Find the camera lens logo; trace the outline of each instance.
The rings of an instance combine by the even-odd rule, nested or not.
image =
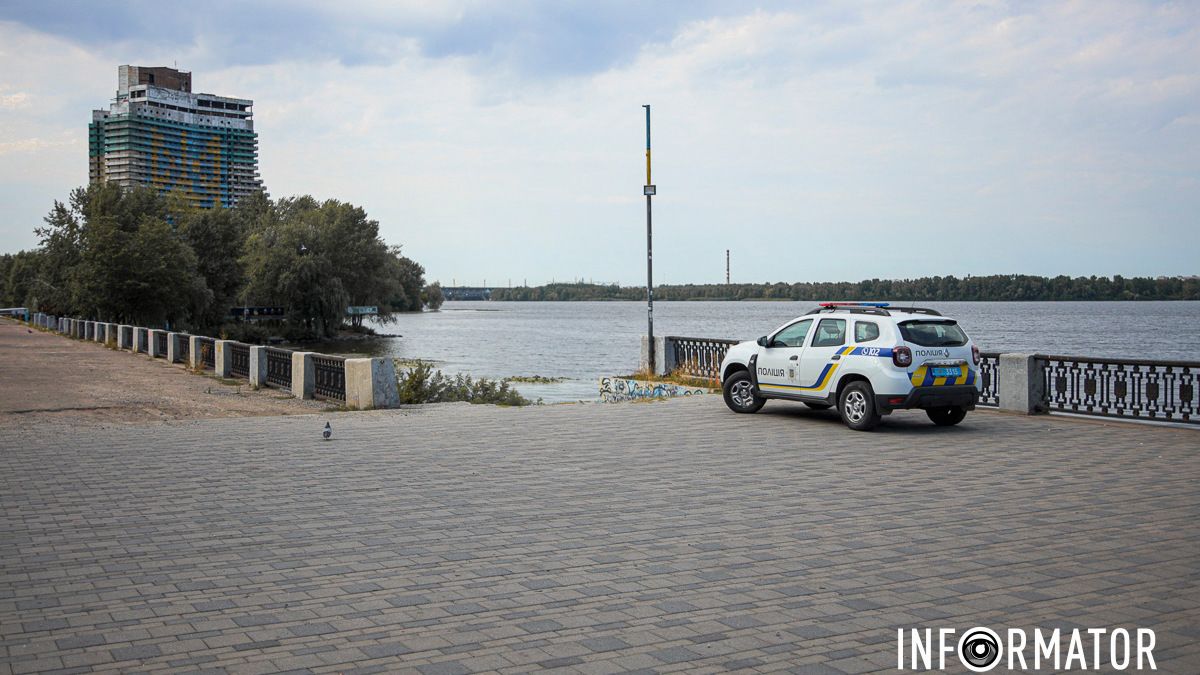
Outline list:
[[[999,637],[994,631],[983,627],[975,627],[962,634],[957,647],[960,660],[965,667],[974,672],[985,672],[990,670],[1001,661],[1001,645]]]

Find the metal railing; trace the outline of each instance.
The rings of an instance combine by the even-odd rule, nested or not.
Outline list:
[[[345,359],[341,357],[334,357],[322,355],[314,355],[312,359],[315,374],[314,383],[314,393],[316,397],[342,401],[346,400],[345,381]]]
[[[215,339],[208,337],[201,337],[197,339],[200,352],[200,363],[202,368],[215,369]]]
[[[138,353],[148,353],[148,329],[140,327],[134,327],[137,337],[134,345]]]
[[[1047,356],[1037,355],[1044,379],[1045,401],[1049,410],[1075,414],[1132,419],[1198,424],[1196,395],[1200,362],[1136,360],[1065,356]]]
[[[156,347],[156,355],[160,358],[166,358],[168,345],[168,334],[160,331],[155,333]]]
[[[235,376],[249,378],[250,372],[250,345],[239,343],[227,343],[230,350],[230,373]]]
[[[177,346],[174,363],[189,363],[190,345],[190,335],[185,334],[177,335]]]
[[[129,326],[123,326],[118,329],[122,332],[121,338],[121,342],[128,347],[132,348],[133,340],[133,327]]]
[[[672,353],[675,373],[697,378],[720,381],[720,366],[729,347],[738,344],[738,340],[668,336],[665,341]]]
[[[267,363],[266,383],[270,385],[291,390],[292,384],[292,351],[269,347],[266,349]]]
[[[999,361],[1000,353],[990,352],[981,352],[979,370],[981,389],[978,405],[988,407],[999,407],[999,388],[998,383]]]

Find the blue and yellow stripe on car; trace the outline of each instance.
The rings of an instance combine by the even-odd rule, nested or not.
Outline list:
[[[966,364],[958,365],[960,375],[953,377],[933,377],[931,367],[923,364],[910,374],[910,380],[913,386],[932,386],[974,384],[975,372]]]
[[[814,383],[807,386],[767,383],[759,382],[759,389],[774,389],[784,391],[799,392],[818,391],[826,388],[838,368],[839,363],[832,360],[826,364]],[[846,356],[855,349],[854,345],[837,350],[836,356]]]

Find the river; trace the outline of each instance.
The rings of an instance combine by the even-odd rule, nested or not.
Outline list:
[[[641,336],[647,331],[645,302],[447,302],[440,311],[398,315],[397,321],[383,326],[372,324],[379,332],[399,334],[404,337],[351,343],[330,343],[304,347],[327,353],[385,356],[428,360],[444,371],[493,378],[536,375],[566,379],[554,384],[516,384],[516,388],[528,397],[549,402],[597,399],[599,377],[632,373],[637,368]],[[1200,361],[1200,302],[920,302],[958,320],[983,351],[1018,352]],[[752,340],[811,308],[811,303],[789,302],[660,302],[655,305],[655,334]]]

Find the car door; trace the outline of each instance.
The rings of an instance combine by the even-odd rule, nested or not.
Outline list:
[[[846,349],[846,338],[847,320],[843,318],[822,318],[817,325],[799,363],[797,393],[804,396],[825,397],[836,380],[836,374]]]
[[[756,371],[759,388],[766,393],[772,394],[790,393],[795,385],[798,374],[798,367],[808,334],[814,321],[810,318],[798,321],[780,330],[769,339],[768,346],[759,350],[756,365]]]

